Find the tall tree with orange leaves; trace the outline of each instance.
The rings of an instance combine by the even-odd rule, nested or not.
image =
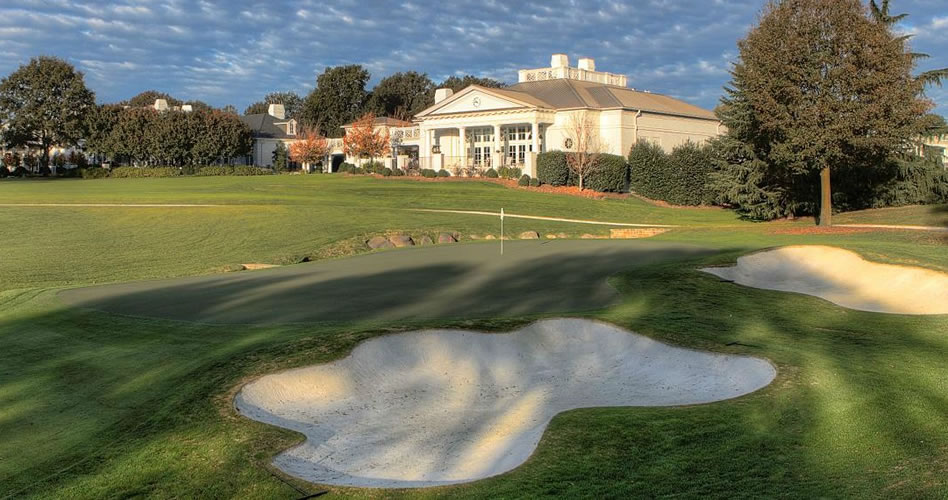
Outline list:
[[[316,130],[304,130],[301,139],[291,144],[289,148],[289,152],[291,160],[302,164],[307,167],[311,164],[319,163],[325,159],[329,152],[329,144],[328,139],[322,136]]]
[[[348,156],[363,157],[369,157],[371,161],[383,155],[389,146],[389,136],[387,131],[375,130],[375,115],[372,113],[366,113],[356,121],[343,138],[344,150]]]

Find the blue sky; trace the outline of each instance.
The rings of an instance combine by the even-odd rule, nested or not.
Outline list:
[[[598,69],[628,75],[632,87],[668,94],[713,109],[728,78],[729,63],[736,57],[736,43],[755,22],[765,0],[644,0],[630,1],[556,0],[540,1],[502,0],[451,1],[279,0],[264,1],[154,0],[82,1],[64,0],[3,0],[0,4],[0,74],[6,75],[35,55],[54,55],[67,59],[83,71],[99,102],[114,102],[153,88],[183,99],[200,99],[217,106],[233,104],[240,110],[270,91],[292,90],[304,95],[315,83],[315,76],[327,66],[353,63],[364,64],[372,74],[371,85],[387,74],[409,70],[425,72],[436,82],[453,74],[476,74],[515,83],[517,69],[547,66],[552,52],[567,52],[573,65],[580,56],[595,57]],[[901,29],[915,34],[913,49],[934,55],[921,68],[948,66],[948,3],[944,0],[893,0],[893,11],[911,14]],[[948,114],[948,87],[928,90],[941,114]]]

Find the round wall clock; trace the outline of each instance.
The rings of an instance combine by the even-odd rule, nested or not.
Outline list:
[[[564,142],[564,147],[568,149],[571,149],[573,145],[573,140],[570,138],[566,138]]]

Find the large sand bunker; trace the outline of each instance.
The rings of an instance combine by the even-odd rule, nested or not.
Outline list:
[[[867,261],[856,253],[839,248],[824,246],[790,246],[739,257],[736,266],[708,268],[702,270],[745,286],[767,289],[794,292],[817,296],[844,307],[867,311],[908,314],[948,314],[948,274],[921,268],[883,264]]]
[[[319,483],[374,487],[417,487],[464,482],[499,474],[522,464],[534,450],[548,422],[557,413],[574,408],[609,406],[658,406],[706,403],[740,396],[768,385],[777,373],[768,361],[749,357],[702,352],[670,346],[604,323],[575,319],[543,320],[510,334],[487,334],[461,331],[433,330],[385,336],[358,345],[349,357],[335,362],[267,375],[243,387],[235,399],[237,410],[250,418],[304,433],[307,441],[277,456],[274,464],[289,474]]]

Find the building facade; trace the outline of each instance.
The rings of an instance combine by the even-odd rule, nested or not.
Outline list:
[[[568,56],[555,53],[548,68],[520,70],[518,84],[503,88],[488,88],[472,85],[455,94],[449,89],[437,89],[434,105],[416,115],[411,126],[389,127],[388,132],[397,144],[398,166],[417,158],[420,168],[445,169],[491,168],[504,165],[521,167],[526,174],[535,176],[536,154],[556,150],[575,151],[581,141],[577,139],[577,123],[589,123],[597,152],[627,155],[631,147],[639,141],[648,141],[659,145],[667,151],[687,141],[701,143],[722,133],[724,128],[713,112],[667,96],[628,88],[626,76],[596,71],[594,59],[580,58],[578,67],[570,67]],[[342,155],[341,147],[333,153]]]

